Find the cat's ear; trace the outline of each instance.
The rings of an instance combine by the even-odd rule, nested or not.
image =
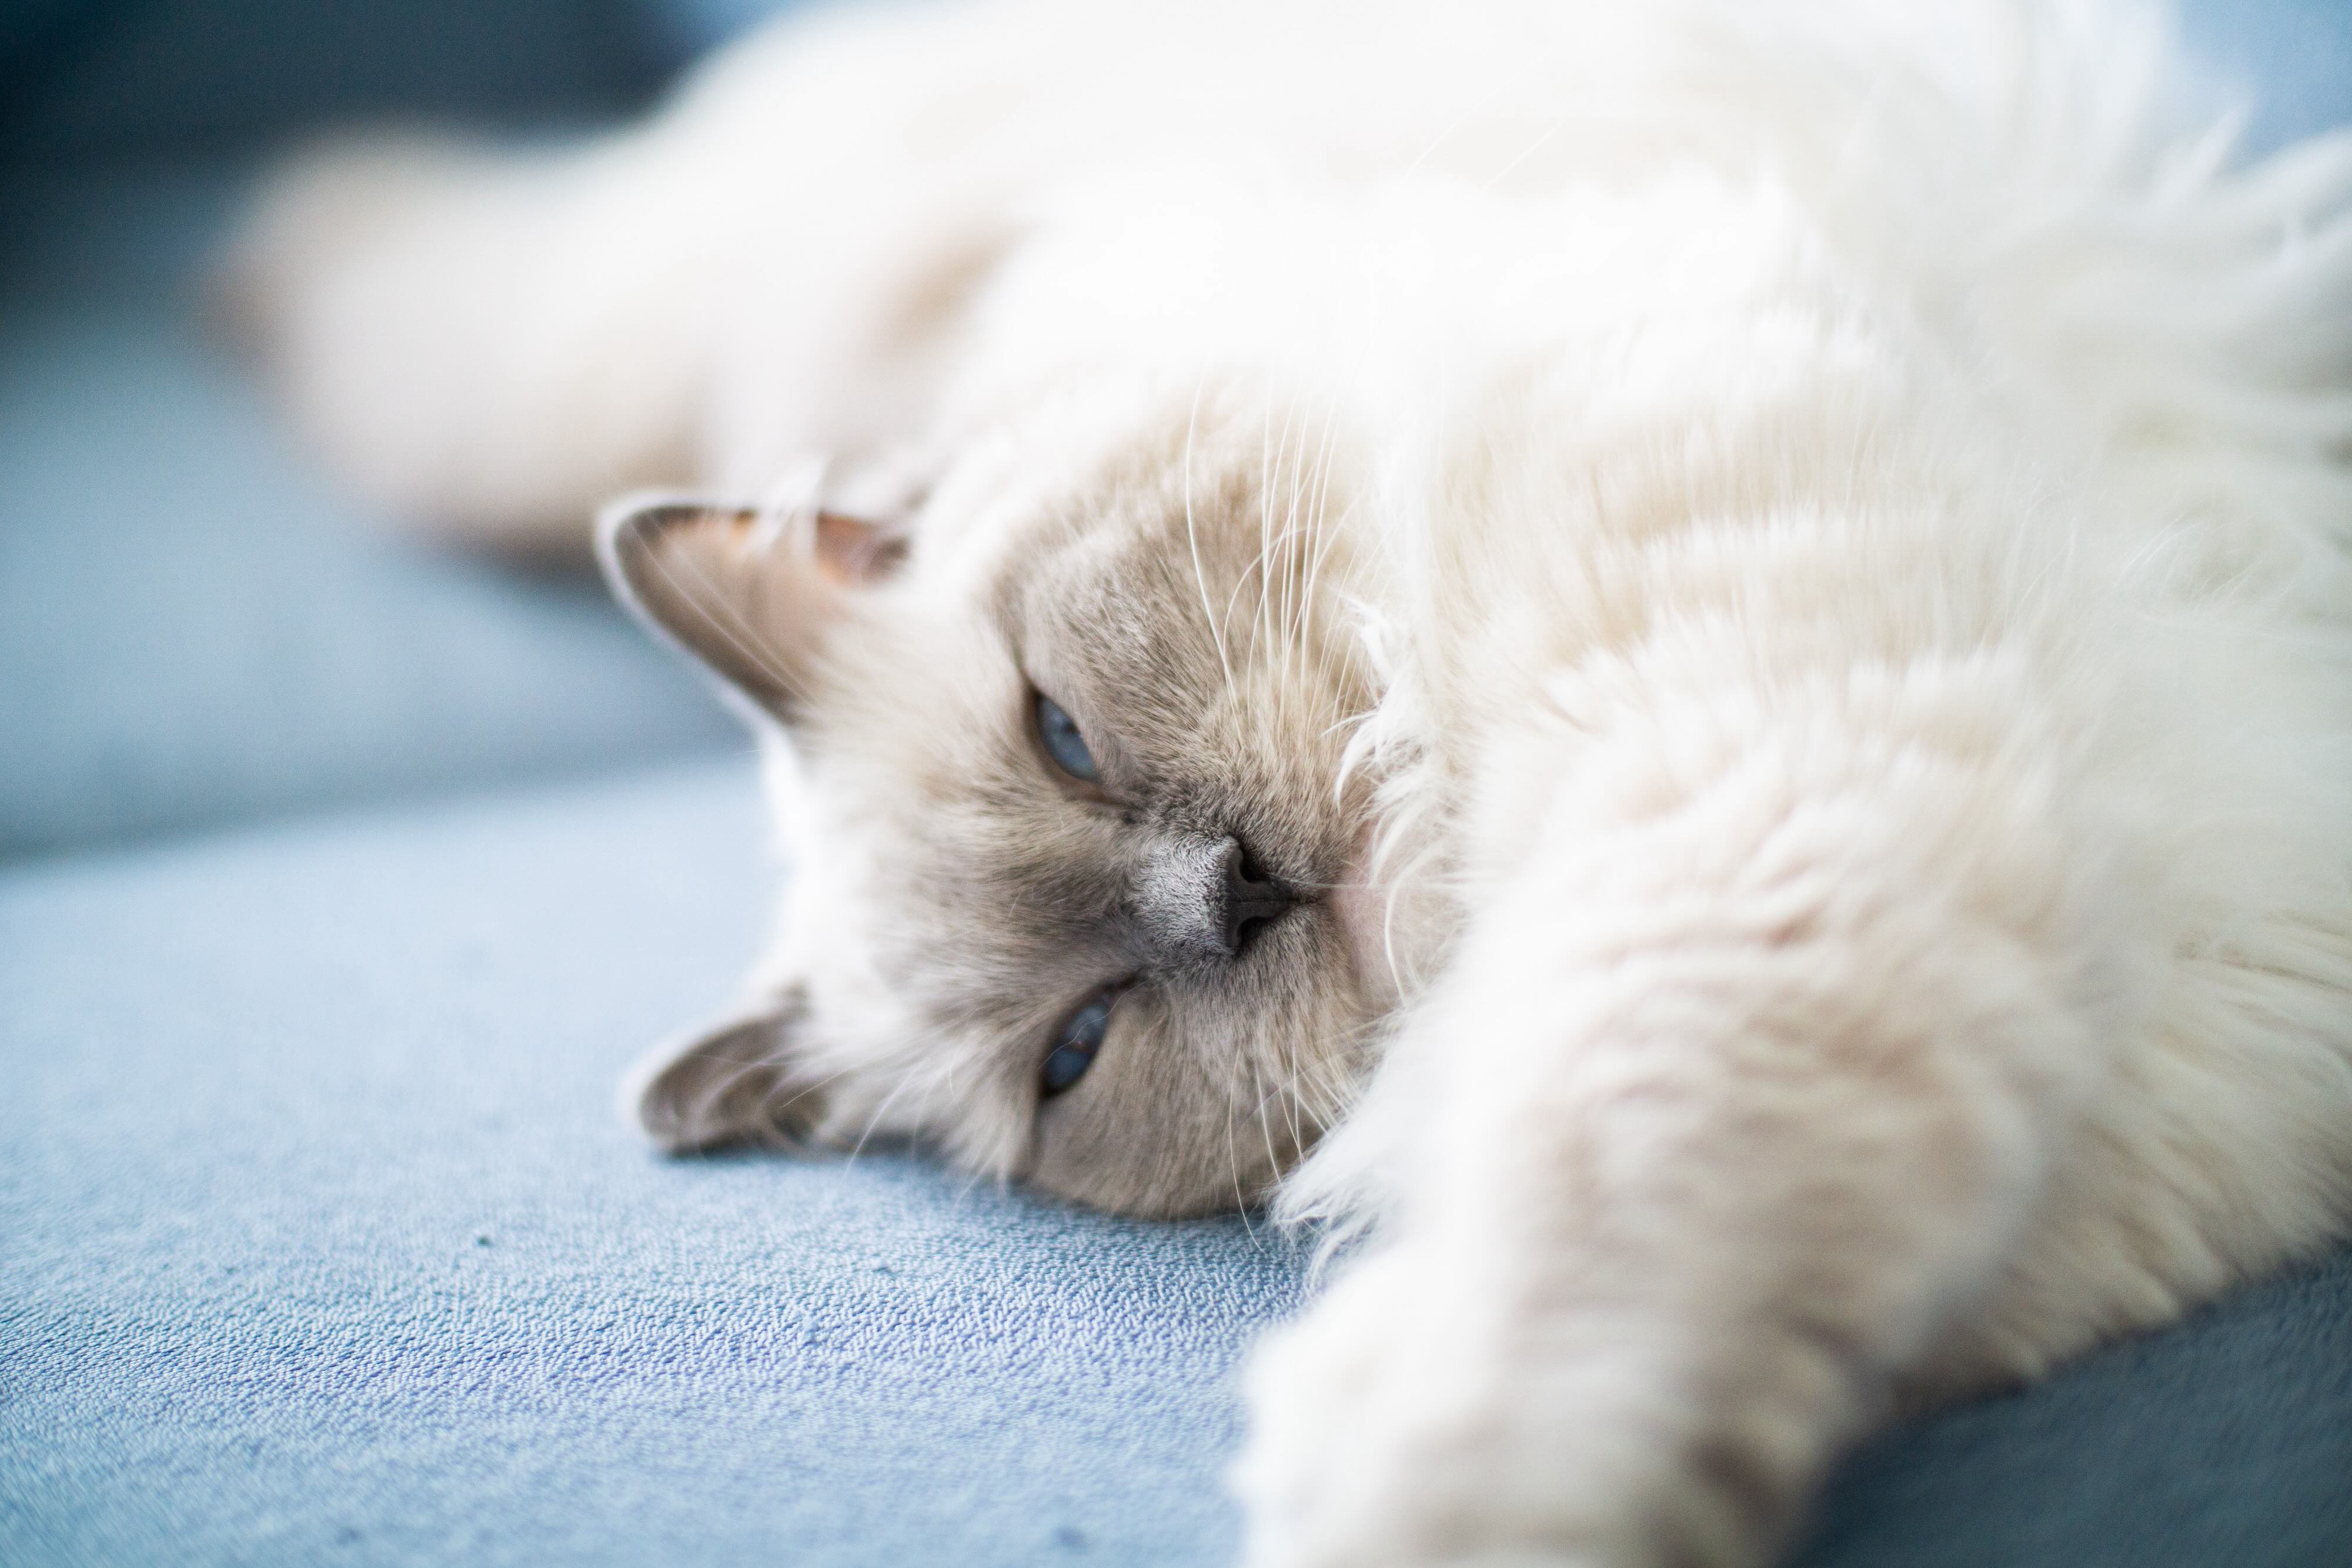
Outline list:
[[[824,510],[763,511],[661,496],[633,496],[608,507],[598,525],[599,557],[613,591],[661,635],[675,643],[761,712],[789,722],[806,693],[808,673],[822,642],[857,590],[888,578],[906,559],[906,538],[884,526]]]
[[[667,1153],[686,1154],[751,1143],[794,1148],[805,1145],[823,1113],[823,1095],[800,1065],[797,1035],[804,1015],[796,997],[788,996],[752,1011],[737,1015],[659,1051],[624,1085],[624,1107],[653,1142]]]

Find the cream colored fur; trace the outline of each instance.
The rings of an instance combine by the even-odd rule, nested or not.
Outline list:
[[[836,1124],[933,1133],[965,1162],[1128,1207],[1183,1207],[1187,1188],[1122,1186],[1054,1152],[1024,1067],[988,1092],[866,949],[875,792],[988,749],[952,716],[1019,701],[967,606],[1023,575],[1044,539],[1150,544],[1145,519],[1176,517],[1231,701],[1200,723],[1298,799],[1302,863],[1347,858],[1311,962],[1354,977],[1286,1050],[1287,1134],[1238,1195],[1315,1149],[1278,1189],[1283,1212],[1362,1235],[1325,1298],[1259,1354],[1240,1490],[1253,1565],[1748,1563],[1768,1558],[1837,1452],[1895,1406],[2015,1382],[2345,1236],[2352,1191],[2352,138],[2242,165],[2221,132],[2185,117],[2161,19],[2130,4],[1184,5],[997,1],[784,27],[720,61],[654,125],[545,167],[385,147],[298,171],[256,220],[243,271],[294,412],[359,485],[477,537],[545,539],[621,485],[688,481],[756,497],[805,450],[835,454],[834,494],[901,517],[913,562],[862,614],[887,640],[777,626],[878,761],[856,785],[775,749],[799,876],[769,987],[803,982]]]

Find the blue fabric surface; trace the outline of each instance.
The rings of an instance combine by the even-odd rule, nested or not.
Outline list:
[[[234,174],[118,173],[0,181],[0,854],[52,850],[318,808],[623,765],[747,743],[677,661],[645,639],[593,581],[537,580],[403,539],[336,497],[286,444],[252,390],[194,321],[192,276],[242,184]]]
[[[1237,1222],[1145,1226],[1087,1216],[966,1184],[916,1159],[656,1161],[611,1108],[614,1077],[650,1041],[717,1009],[747,958],[766,907],[751,770],[736,765],[24,867],[0,878],[0,1563],[789,1563],[829,1568],[993,1568],[1024,1563],[1213,1564],[1228,1560],[1236,1523],[1216,1479],[1236,1433],[1230,1375],[1249,1335],[1298,1301],[1301,1271],[1289,1244]],[[1803,1562],[1811,1567],[2336,1568],[2352,1560],[2352,1257],[2242,1294],[2188,1326],[2103,1352],[2028,1394],[1964,1408],[1891,1435],[1847,1467]]]
[[[0,1563],[819,1563],[830,1564],[1217,1563],[1235,1529],[1213,1477],[1233,1429],[1227,1376],[1247,1331],[1292,1301],[1298,1274],[1290,1249],[1231,1223],[1132,1225],[978,1189],[908,1159],[657,1161],[617,1119],[613,1084],[627,1061],[728,996],[765,912],[750,770],[733,768],[560,796],[21,870],[0,883]]]
[[[2209,68],[2210,78],[2228,99],[2249,106],[2248,143],[2256,149],[2270,149],[2352,122],[2352,0],[2179,0],[2183,36]]]
[[[1824,1497],[1801,1568],[2340,1568],[2352,1563],[2352,1251],[2238,1293],[2177,1328],[2106,1348],[2027,1392],[1964,1406],[1889,1434],[1852,1458]]]

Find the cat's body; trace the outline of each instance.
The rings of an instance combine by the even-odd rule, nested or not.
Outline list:
[[[2011,1382],[2342,1236],[2352,1183],[2352,142],[2234,172],[2167,129],[2160,35],[2128,7],[1616,7],[1483,5],[1105,8],[1052,3],[838,19],[751,45],[651,131],[549,168],[328,163],[295,179],[258,224],[247,263],[298,410],[361,480],[399,504],[512,538],[542,537],[612,487],[667,480],[757,493],[811,449],[835,455],[817,507],[891,513],[882,528],[656,507],[619,522],[608,548],[625,589],[762,713],[796,875],[751,1011],[654,1081],[647,1117],[679,1145],[774,1125],[822,1142],[912,1131],[973,1167],[1139,1212],[1189,1212],[1272,1192],[1292,1211],[1372,1228],[1328,1297],[1260,1357],[1241,1488],[1256,1563],[1751,1562],[1780,1536],[1835,1451],[1890,1405]],[[1089,996],[1109,1008],[1066,1083],[1037,1066]]]

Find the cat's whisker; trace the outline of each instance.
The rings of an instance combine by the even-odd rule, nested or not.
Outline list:
[[[1526,162],[1554,138],[1567,125],[1570,115],[1563,110],[1552,115],[1550,119],[1522,148],[1517,154],[1479,182],[1486,189],[1499,191],[1509,173]]]
[[[1254,1096],[1248,1111],[1266,1129],[1268,1111],[1279,1103],[1288,1137],[1293,1165],[1276,1163],[1272,1182],[1278,1186],[1311,1148],[1307,1125],[1311,1121],[1319,1131],[1332,1124],[1333,1111],[1343,1100],[1319,1074],[1296,1058],[1268,1082],[1252,1068]],[[1351,1027],[1329,1035],[1312,1037],[1299,1043],[1303,1050],[1320,1051],[1334,1041],[1347,1040],[1356,1032]]]
[[[1194,578],[1228,693],[1235,694],[1235,680],[1223,628],[1215,614],[1200,548],[1198,524],[1194,501],[1194,455],[1201,403],[1205,392],[1205,371],[1196,383],[1186,428],[1181,481],[1187,538]]]
[[[1299,394],[1294,392],[1286,402],[1279,440],[1274,447],[1268,470],[1263,476],[1259,496],[1259,601],[1253,623],[1253,649],[1265,648],[1261,656],[1279,664],[1282,610],[1276,605],[1275,574],[1280,562],[1278,545],[1296,518],[1296,459],[1291,449],[1291,434],[1303,412]],[[1292,490],[1288,522],[1278,531],[1274,517],[1277,489],[1287,481]],[[1277,711],[1282,702],[1282,684],[1278,679],[1276,685]],[[1272,402],[1268,399],[1267,425],[1272,428]],[[1286,596],[1288,584],[1286,573],[1283,587]]]
[[[1277,625],[1277,703],[1283,718],[1286,719],[1296,686],[1291,675],[1293,656],[1299,650],[1297,619],[1303,598],[1304,581],[1298,569],[1297,541],[1311,534],[1313,498],[1322,455],[1328,448],[1332,410],[1327,405],[1322,430],[1315,440],[1315,457],[1307,458],[1309,444],[1303,418],[1298,459],[1292,472],[1286,520],[1279,543],[1282,549],[1282,599]]]
[[[701,1051],[698,1060],[728,1070],[715,1085],[704,1086],[693,1099],[703,1108],[724,1104],[740,1085],[761,1072],[773,1069],[778,1064],[767,1057],[733,1057],[712,1051]],[[764,1113],[773,1092],[772,1088],[761,1098],[761,1110]]]
[[[1266,1112],[1271,1096],[1261,1095],[1257,1103],[1255,1120],[1259,1126],[1267,1161],[1267,1168],[1270,1178],[1278,1176],[1285,1168],[1284,1163],[1276,1150]],[[1256,1088],[1262,1081],[1254,1056],[1250,1062],[1253,1089]]]
[[[1312,624],[1313,601],[1320,564],[1335,534],[1328,515],[1332,466],[1336,450],[1337,402],[1327,403],[1310,483],[1307,511],[1307,536],[1313,545],[1297,588],[1297,614],[1293,637],[1299,652],[1299,672],[1303,676],[1307,671],[1308,643]]]
[[[1249,1197],[1240,1170],[1234,1119],[1228,1118],[1225,1128],[1228,1155],[1228,1164],[1235,1207],[1244,1225],[1245,1233],[1255,1243],[1256,1236],[1250,1216]]]
[[[903,1075],[868,1117],[865,1127],[845,1156],[845,1165],[854,1165],[899,1095],[918,1081],[914,1074]]]
[[[1258,554],[1251,564],[1258,574],[1258,601],[1249,612],[1249,650],[1254,657],[1258,650],[1258,626],[1265,616],[1265,540],[1267,497],[1275,490],[1275,404],[1272,392],[1267,392],[1258,441]]]
[[[1243,593],[1247,590],[1254,573],[1263,578],[1264,563],[1263,559],[1251,561],[1245,565],[1228,597],[1225,608],[1225,617],[1228,623]],[[1255,653],[1255,639],[1253,639],[1251,653]],[[1248,657],[1245,653],[1244,664],[1246,667]],[[1240,700],[1236,691],[1235,701]]]
[[[689,555],[684,563],[694,578],[691,585],[662,550],[655,549],[649,556],[654,570],[681,595],[681,601],[762,675],[782,690],[794,690],[799,684],[745,618],[732,607],[723,589]],[[727,620],[719,619],[719,611],[726,612]]]
[[[1291,1147],[1295,1151],[1303,1152],[1305,1147],[1304,1131],[1301,1120],[1303,1111],[1300,1095],[1294,1091],[1283,1094]],[[1281,1049],[1286,1082],[1294,1084],[1300,1081],[1305,1070],[1297,1043],[1277,1037]]]
[[[1289,1070],[1269,1087],[1259,1079],[1253,1066],[1253,1089],[1256,1098],[1250,1113],[1263,1118],[1266,1107],[1277,1098],[1285,1099],[1294,1113],[1304,1113],[1327,1128],[1338,1121],[1360,1092],[1355,1085],[1359,1074],[1345,1071],[1345,1062],[1376,1030],[1369,1021],[1305,1041]],[[1343,1072],[1336,1082],[1324,1076],[1322,1068],[1308,1066],[1307,1052],[1333,1057],[1324,1067]],[[1306,1144],[1303,1124],[1292,1121],[1293,1147],[1304,1154]]]
[[[1425,144],[1418,154],[1403,168],[1402,176],[1408,178],[1416,173],[1455,133],[1475,119],[1486,114],[1501,92],[1499,87],[1488,84],[1483,93]]]

